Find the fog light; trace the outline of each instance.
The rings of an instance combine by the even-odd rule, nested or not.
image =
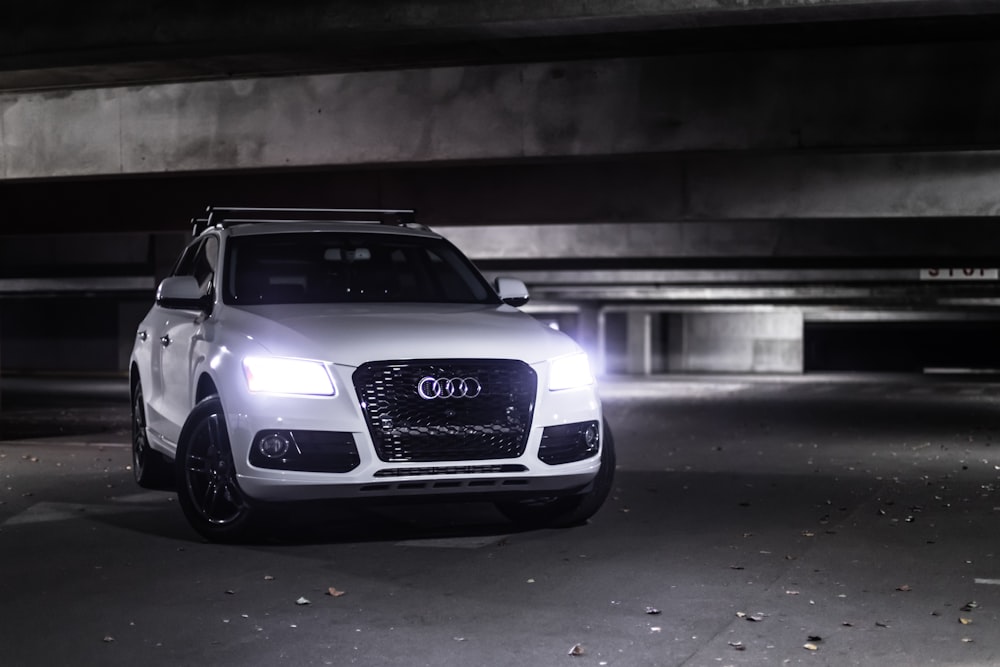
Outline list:
[[[544,427],[541,441],[539,445],[538,456],[541,461],[550,465],[559,465],[583,460],[594,456],[599,452],[600,434],[600,423],[596,421],[582,422]]]
[[[287,438],[280,434],[275,433],[264,437],[260,439],[257,446],[260,452],[268,458],[275,459],[284,457],[290,450],[290,443]]]

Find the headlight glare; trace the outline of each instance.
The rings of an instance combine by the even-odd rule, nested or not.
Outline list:
[[[257,393],[294,394],[331,396],[335,394],[333,382],[325,365],[320,362],[300,359],[265,357],[246,357],[242,363],[249,391]]]
[[[553,391],[586,386],[593,384],[595,379],[591,371],[588,358],[584,352],[557,358],[551,362],[549,382],[549,389]]]

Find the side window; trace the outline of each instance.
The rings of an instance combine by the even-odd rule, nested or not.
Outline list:
[[[175,264],[171,272],[170,276],[176,276],[193,275],[193,268],[196,255],[201,245],[201,242],[195,242],[187,246]]]
[[[206,294],[210,291],[213,279],[218,262],[219,248],[219,239],[215,236],[210,236],[201,241],[190,245],[184,252],[178,261],[171,275],[176,276],[182,276],[189,275],[195,277],[201,288],[202,294]]]
[[[196,278],[201,288],[202,294],[207,294],[210,290],[218,262],[219,246],[219,242],[217,236],[208,236],[199,249],[195,257],[192,275]]]

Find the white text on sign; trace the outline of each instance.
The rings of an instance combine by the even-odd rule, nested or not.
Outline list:
[[[1000,269],[974,268],[934,268],[930,269],[920,269],[920,280],[998,280],[1000,277]]]

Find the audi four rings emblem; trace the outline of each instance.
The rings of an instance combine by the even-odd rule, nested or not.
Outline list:
[[[482,390],[482,386],[479,380],[473,377],[457,378],[437,378],[430,376],[426,376],[419,381],[417,388],[419,396],[427,401],[440,398],[475,398],[479,396]]]

